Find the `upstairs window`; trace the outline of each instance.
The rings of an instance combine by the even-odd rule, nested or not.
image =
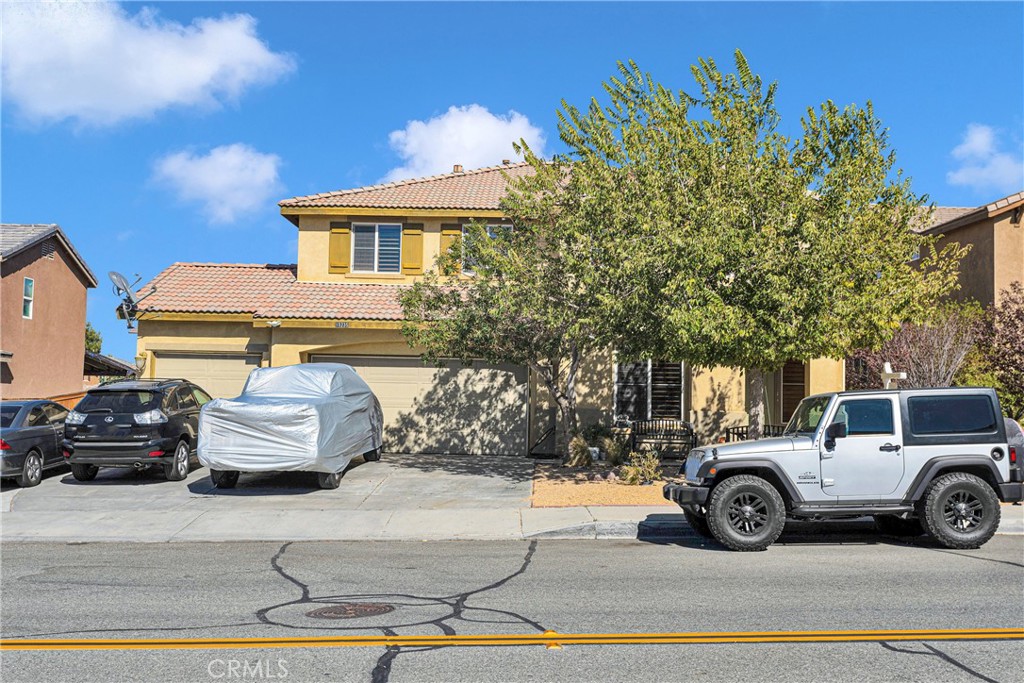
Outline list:
[[[616,415],[632,420],[661,419],[683,419],[684,409],[684,377],[683,364],[678,362],[665,362],[648,360],[632,363],[621,363],[616,365],[615,406],[614,411]]]
[[[25,277],[23,284],[23,318],[29,319],[33,319],[34,303],[34,279]]]
[[[352,224],[352,272],[377,273],[401,273],[401,248],[402,226],[398,224]]]
[[[462,227],[463,261],[462,271],[464,274],[473,275],[476,267],[475,261],[466,253],[465,246],[471,238],[470,230],[468,225]],[[503,230],[511,230],[513,226],[504,224],[489,225],[486,228],[488,237],[492,239]]]

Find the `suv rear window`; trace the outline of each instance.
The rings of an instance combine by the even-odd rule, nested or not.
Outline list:
[[[76,412],[87,413],[116,413],[120,414],[145,412],[160,408],[161,393],[149,391],[132,390],[130,391],[98,391],[88,393],[79,403],[76,407]]]
[[[991,400],[985,395],[958,395],[954,396],[917,396],[908,399],[908,409],[911,432],[916,435],[986,433],[996,432],[997,427],[996,416]]]

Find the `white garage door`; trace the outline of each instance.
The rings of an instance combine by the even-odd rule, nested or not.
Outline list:
[[[381,402],[385,418],[384,448],[388,452],[525,455],[527,451],[527,421],[528,389],[526,368],[510,365],[490,365],[478,363],[468,367],[457,361],[446,362],[443,367],[425,366],[417,357],[376,357],[317,355],[310,358],[314,362],[338,362],[351,365],[370,386]]]
[[[232,354],[207,354],[161,353],[155,353],[155,376],[163,378],[183,378],[192,381],[215,398],[239,396],[250,371],[260,365],[260,355]]]

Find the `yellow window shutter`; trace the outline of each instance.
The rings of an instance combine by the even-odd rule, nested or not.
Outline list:
[[[403,225],[401,250],[402,254],[402,272],[406,275],[418,275],[423,273],[423,224],[407,223]]]
[[[444,255],[462,236],[462,226],[459,224],[442,224],[441,229],[440,254]],[[449,270],[444,273],[446,275],[453,275],[461,272],[461,267],[457,266],[454,270]]]
[[[351,222],[330,222],[329,260],[329,272],[334,273],[348,273],[350,269],[351,241]]]

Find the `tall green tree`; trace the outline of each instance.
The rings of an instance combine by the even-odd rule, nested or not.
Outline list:
[[[764,420],[763,377],[790,360],[845,356],[854,349],[879,347],[905,321],[919,320],[927,305],[956,286],[956,267],[963,250],[954,245],[936,254],[933,240],[910,230],[925,217],[924,201],[895,168],[895,156],[871,106],[840,108],[830,101],[807,111],[794,135],[783,133],[775,103],[776,84],[765,86],[737,51],[735,73],[722,73],[711,59],[693,67],[694,93],[669,90],[629,61],[604,86],[607,103],[593,99],[584,111],[563,101],[558,117],[560,137],[569,151],[547,162],[521,142],[519,148],[536,173],[513,180],[502,206],[517,227],[489,238],[482,226],[474,226],[467,240],[442,257],[441,268],[453,268],[464,255],[474,263],[475,276],[452,282],[435,271],[403,297],[409,340],[434,356],[480,357],[529,365],[553,395],[569,432],[577,428],[575,384],[582,357],[597,349],[616,349],[622,359],[654,358],[747,368],[751,382],[751,427],[756,436]]]
[[[965,250],[954,244],[936,254],[934,239],[918,235],[911,229],[926,217],[925,197],[914,194],[910,183],[895,166],[895,154],[871,105],[840,107],[830,101],[807,110],[795,134],[784,133],[775,103],[777,84],[765,85],[737,50],[734,73],[723,73],[711,59],[691,68],[696,87],[691,92],[668,90],[630,61],[604,87],[610,103],[602,107],[595,99],[584,112],[563,102],[559,134],[571,150],[572,175],[614,179],[599,203],[620,232],[616,252],[638,280],[635,294],[616,303],[617,347],[627,355],[685,360],[699,366],[721,365],[747,368],[751,389],[751,428],[756,436],[764,422],[764,377],[789,361],[822,357],[843,358],[855,348],[876,348],[904,322],[921,319],[930,303],[956,287],[956,268]]]
[[[85,330],[85,342],[86,350],[93,353],[100,353],[102,345],[102,336],[87,320]]]

